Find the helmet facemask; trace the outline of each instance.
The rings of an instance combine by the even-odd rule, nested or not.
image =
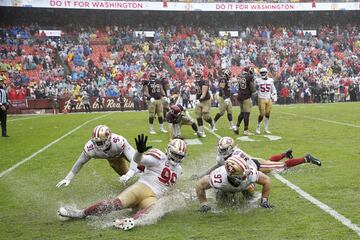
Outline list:
[[[92,136],[92,141],[94,144],[96,149],[103,151],[109,148],[111,144],[111,132],[109,128],[107,126],[103,125],[100,125],[94,128]]]
[[[218,145],[218,154],[222,157],[226,159],[227,158],[232,154],[234,150],[235,144],[233,139],[229,137],[224,137],[220,139]]]
[[[183,161],[186,155],[186,144],[183,140],[179,139],[172,139],[168,145],[166,153],[169,161],[171,165],[176,166]]]

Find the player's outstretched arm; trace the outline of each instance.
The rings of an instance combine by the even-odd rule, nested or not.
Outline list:
[[[206,190],[211,188],[211,186],[209,182],[209,175],[207,175],[198,180],[198,181],[196,185],[196,193],[198,198],[201,205],[199,212],[203,212],[203,213],[207,212],[212,208],[207,204],[206,191]]]
[[[70,171],[65,178],[57,183],[56,186],[57,187],[59,188],[63,186],[67,187],[78,172],[79,172],[83,165],[87,163],[91,158],[84,152],[82,152],[82,153],[77,160]]]
[[[259,172],[259,177],[257,183],[261,185],[262,185],[262,193],[261,202],[260,206],[264,208],[273,208],[274,206],[269,203],[268,199],[270,194],[271,184],[271,179],[263,173],[261,172]]]
[[[142,156],[143,153],[152,148],[152,146],[146,146],[147,138],[148,137],[143,135],[145,134],[139,134],[135,140],[137,151],[134,155],[134,161],[138,164],[142,163],[141,162]]]

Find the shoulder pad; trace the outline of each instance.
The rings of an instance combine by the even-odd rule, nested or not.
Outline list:
[[[95,154],[95,148],[94,144],[90,139],[85,145],[83,150],[87,155],[92,156]]]
[[[164,153],[158,149],[152,148],[154,149],[150,149],[145,155],[149,155],[159,160],[161,160],[161,155]]]

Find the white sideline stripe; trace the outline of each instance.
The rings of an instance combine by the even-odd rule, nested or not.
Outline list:
[[[321,209],[333,217],[345,226],[349,228],[355,232],[359,237],[360,235],[360,227],[355,224],[351,222],[351,220],[342,215],[332,208],[313,197],[309,194],[283,177],[276,173],[272,175],[274,175],[276,179],[277,179],[296,192],[305,199],[307,200]],[[203,127],[219,139],[221,138],[221,136],[207,128],[208,127]]]
[[[330,123],[346,126],[351,127],[360,128],[360,125],[356,125],[348,123],[340,122],[332,120],[325,119],[313,117],[306,116],[290,113],[281,113],[283,114],[292,116],[301,117],[307,119],[316,120]]]
[[[289,181],[283,177],[276,173],[274,174],[273,174],[277,179],[296,192],[301,196],[310,202],[317,206],[325,212],[327,213],[352,230],[357,233],[358,236],[360,236],[360,227],[355,224],[351,222],[351,220],[342,215],[332,208],[313,197],[309,194],[304,191],[300,188]]]
[[[71,134],[90,122],[94,121],[112,114],[113,113],[109,113],[105,115],[103,115],[98,117],[87,121],[70,131],[64,135],[45,146],[39,150],[32,154],[28,157],[22,160],[14,165],[8,169],[0,173],[0,178],[2,178],[2,177],[16,169],[18,167],[30,160],[37,155],[42,152],[49,148],[53,145],[60,141],[64,138]]]
[[[41,116],[34,116],[32,117],[21,117],[14,119],[9,120],[6,122],[12,122],[16,121],[21,120],[33,119],[43,117]]]

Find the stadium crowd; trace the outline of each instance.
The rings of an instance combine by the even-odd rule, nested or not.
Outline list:
[[[204,77],[210,79],[212,93],[216,93],[218,86],[218,71],[225,68],[231,69],[234,80],[244,66],[252,66],[256,68],[267,67],[276,84],[280,103],[344,101],[349,100],[353,101],[360,100],[359,88],[360,58],[360,34],[358,25],[336,26],[318,26],[314,35],[300,27],[278,27],[272,26],[238,27],[239,37],[231,37],[230,33],[220,37],[215,28],[175,26],[154,28],[154,36],[150,38],[143,32],[137,32],[129,26],[108,26],[104,28],[87,27],[78,25],[69,25],[62,28],[62,37],[47,37],[44,32],[40,32],[41,27],[36,24],[24,27],[8,27],[2,29],[0,43],[0,78],[8,83],[9,100],[28,98],[32,99],[58,97],[66,98],[80,96],[85,92],[91,97],[107,97],[142,98],[142,80],[147,78],[149,71],[155,69],[159,78],[168,78],[172,95],[180,95],[191,102],[191,95],[194,95],[193,82],[194,69],[201,69]],[[238,91],[235,83],[232,87],[233,94]]]

